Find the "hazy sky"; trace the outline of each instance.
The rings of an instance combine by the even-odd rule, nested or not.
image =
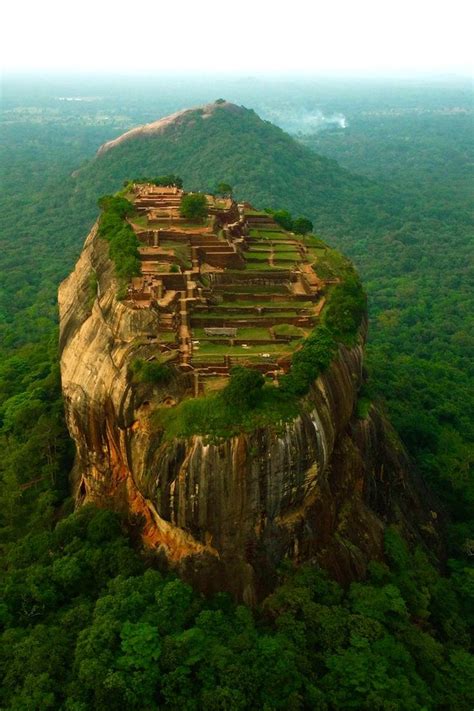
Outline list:
[[[472,0],[286,0],[239,0],[233,3],[220,0],[141,0],[137,2],[117,0],[10,0],[3,4],[1,41],[2,63],[5,70],[38,70],[149,73],[267,73],[347,74],[468,73],[472,67]]]

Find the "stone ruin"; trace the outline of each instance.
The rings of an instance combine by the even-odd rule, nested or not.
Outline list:
[[[128,219],[140,242],[141,276],[133,279],[128,287],[127,304],[136,309],[154,309],[159,315],[159,332],[148,337],[163,352],[176,351],[178,367],[194,375],[194,394],[201,393],[208,378],[226,376],[234,365],[241,364],[272,375],[286,372],[290,366],[292,353],[314,326],[324,306],[324,284],[310,265],[315,258],[299,238],[281,228],[268,213],[256,211],[249,203],[237,204],[234,200],[207,195],[208,217],[203,223],[193,223],[180,217],[180,205],[185,192],[178,187],[163,187],[150,184],[133,184],[128,197],[136,207],[137,217]]]

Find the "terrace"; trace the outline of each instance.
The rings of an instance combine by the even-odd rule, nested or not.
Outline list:
[[[281,229],[269,214],[256,211],[248,205],[237,205],[231,198],[220,199],[207,195],[209,218],[201,222],[193,222],[180,217],[180,205],[184,192],[177,188],[164,188],[151,185],[133,187],[133,199],[139,215],[129,220],[140,242],[141,276],[132,280],[128,290],[128,303],[134,308],[151,308],[159,313],[159,329],[153,341],[160,351],[176,349],[179,366],[185,371],[194,373],[194,395],[214,388],[209,382],[223,383],[233,365],[242,364],[274,377],[287,371],[291,363],[291,357],[317,323],[324,305],[323,295],[325,284],[315,273],[312,266],[316,259],[313,246]]]

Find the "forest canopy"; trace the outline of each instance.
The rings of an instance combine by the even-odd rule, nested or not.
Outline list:
[[[126,149],[121,156],[123,172],[109,157],[99,164],[90,159],[100,144],[125,129],[121,100],[104,104],[114,123],[102,124],[88,102],[58,103],[40,94],[8,99],[0,146],[3,170],[0,217],[5,242],[1,250],[0,329],[1,554],[0,659],[2,678],[0,706],[7,709],[153,709],[381,709],[470,711],[474,705],[472,647],[473,576],[472,557],[474,494],[470,473],[473,434],[471,249],[472,131],[462,91],[434,89],[431,94],[413,85],[390,98],[377,88],[321,92],[330,107],[342,108],[349,116],[349,128],[302,136],[296,149],[279,128],[270,132],[251,115],[238,127],[235,117],[219,120],[211,147],[199,131],[179,145],[162,145],[159,164],[145,141],[135,159]],[[117,190],[130,174],[161,175],[177,171],[189,189],[211,190],[218,176],[225,176],[237,197],[309,218],[317,233],[353,258],[369,296],[368,399],[382,398],[416,465],[442,502],[448,559],[441,573],[426,550],[408,547],[392,527],[385,534],[386,562],[372,562],[367,580],[343,589],[314,566],[282,570],[277,590],[255,611],[235,604],[224,594],[206,600],[167,572],[154,569],[139,548],[136,521],[86,506],[75,513],[68,480],[74,458],[64,421],[57,360],[57,285],[70,272],[97,213],[96,196]],[[346,334],[362,303],[351,289],[338,297],[350,303]],[[322,366],[330,358],[331,342],[322,332],[314,348]],[[135,112],[131,123],[150,121],[150,95]],[[149,372],[138,365],[131,377],[162,377],[153,368]],[[305,382],[305,359],[296,386]]]

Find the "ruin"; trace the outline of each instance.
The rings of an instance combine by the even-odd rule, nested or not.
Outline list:
[[[327,284],[318,277],[312,266],[317,260],[317,254],[305,240],[281,228],[268,213],[256,210],[247,203],[237,203],[231,199],[207,195],[208,217],[201,222],[187,220],[180,214],[180,205],[185,192],[178,187],[161,187],[147,183],[134,183],[126,196],[135,205],[136,213],[129,221],[140,243],[141,276],[133,279],[128,287],[126,303],[134,309],[154,309],[159,315],[159,333],[149,335],[161,353],[175,352],[175,363],[181,370],[193,373],[195,395],[203,393],[210,378],[226,376],[234,365],[244,365],[274,376],[288,371],[292,355],[320,318],[325,302],[324,294]]]

